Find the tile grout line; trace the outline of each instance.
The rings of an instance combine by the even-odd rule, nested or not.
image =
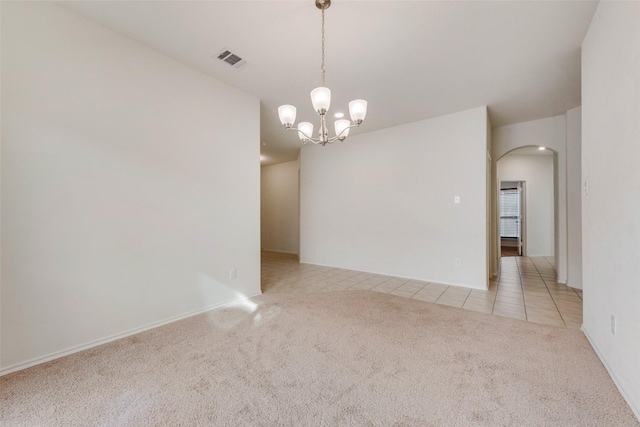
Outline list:
[[[524,290],[522,282],[522,272],[521,272],[519,263],[516,260],[516,266],[518,270],[520,282],[520,284],[522,292],[523,305],[525,313],[525,320],[528,321],[528,316],[527,312],[526,301],[524,298]]]
[[[566,323],[562,314],[546,282],[540,273],[540,272],[536,264],[532,261],[536,270],[542,279],[546,289],[550,296],[558,313],[560,316],[565,328],[567,328]],[[550,264],[546,259],[545,257],[545,261]],[[557,282],[557,276],[556,277],[556,284]],[[557,275],[557,271],[556,274]]]
[[[522,271],[520,271],[520,264],[519,266],[517,261],[516,263],[516,267],[518,267],[518,271],[520,278],[520,288],[522,291],[522,304],[524,307],[524,317],[527,322],[529,321],[529,316],[527,313],[527,302],[524,298],[524,288],[522,284]]]
[[[501,257],[499,264],[498,277],[497,275],[496,293],[495,298],[494,296],[491,312],[491,314],[494,314],[495,308],[495,304],[497,299],[497,295],[498,289],[500,285],[500,281],[502,274],[502,259]]]

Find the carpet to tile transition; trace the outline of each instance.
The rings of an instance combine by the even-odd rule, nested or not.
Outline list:
[[[540,325],[373,292],[351,291],[307,294],[265,295],[252,299],[252,303],[215,310],[0,378],[0,425],[143,425],[328,425],[443,425],[635,426],[639,425],[581,332]]]

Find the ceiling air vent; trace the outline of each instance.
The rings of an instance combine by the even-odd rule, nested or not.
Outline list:
[[[223,49],[217,56],[218,59],[232,66],[237,69],[241,68],[247,64],[247,61],[241,58],[241,57],[226,49]]]

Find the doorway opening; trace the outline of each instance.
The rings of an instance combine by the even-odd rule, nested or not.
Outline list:
[[[516,148],[502,155],[496,163],[495,232],[494,237],[497,259],[504,256],[546,257],[555,266],[555,255],[558,251],[559,244],[558,221],[562,219],[562,214],[554,207],[559,206],[558,174],[557,153],[553,150],[535,146]],[[501,212],[501,190],[518,189],[519,197],[519,209],[514,213]],[[507,224],[510,220],[512,229],[510,233],[503,233],[501,222]],[[508,255],[502,255],[501,246],[512,252]],[[512,217],[501,220],[501,216]]]
[[[524,223],[526,210],[524,206],[526,198],[524,196],[525,181],[500,181],[499,209],[500,215],[500,244],[502,257],[515,256],[525,256],[524,249],[525,230]]]

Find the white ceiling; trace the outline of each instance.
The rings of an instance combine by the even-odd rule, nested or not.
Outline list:
[[[488,104],[493,127],[558,115],[580,104],[580,47],[597,5],[594,1],[359,1],[334,0],[326,14],[326,51],[327,85],[332,91],[331,115],[339,110],[348,113],[348,101],[361,97],[369,102],[368,116],[360,129],[351,129],[353,134],[385,128]],[[288,103],[298,107],[298,121],[320,122],[311,107],[309,91],[320,84],[320,12],[311,0],[291,1],[97,1],[58,2],[62,5],[261,99],[261,132],[263,165],[296,159],[301,144],[294,132],[286,132],[278,120],[277,106]],[[248,65],[238,70],[214,58],[225,47],[248,61]]]

